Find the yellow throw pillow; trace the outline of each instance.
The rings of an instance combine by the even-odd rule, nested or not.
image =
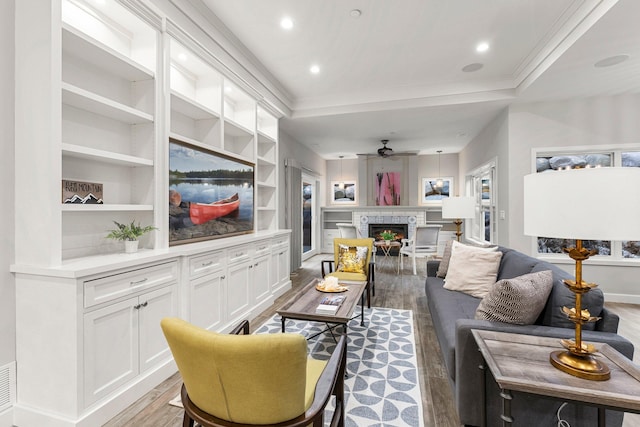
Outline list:
[[[340,272],[356,273],[365,274],[365,265],[367,256],[368,248],[366,247],[354,246],[350,246],[339,244],[339,251],[337,271]]]

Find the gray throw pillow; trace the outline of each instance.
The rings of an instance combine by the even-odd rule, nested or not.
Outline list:
[[[475,314],[476,319],[523,325],[533,324],[540,314],[545,306],[553,285],[553,278],[551,270],[549,270],[526,274],[512,279],[504,279],[497,282],[491,288],[488,294],[483,298],[478,307]]]
[[[437,270],[436,277],[445,278],[446,276],[451,255],[452,249],[453,240],[448,240],[443,251],[443,255]]]

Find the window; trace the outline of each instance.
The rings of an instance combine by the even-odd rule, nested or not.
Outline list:
[[[573,148],[549,152],[537,152],[535,159],[536,173],[553,173],[558,170],[575,168],[606,167],[618,166],[627,167],[640,167],[640,151],[624,151],[614,148],[599,150],[590,149],[578,150]],[[640,242],[634,241],[613,242],[609,241],[593,241],[585,240],[582,245],[587,249],[596,249],[599,256],[613,259],[624,258],[640,258]],[[575,246],[575,240],[538,237],[537,242],[537,252],[547,254],[562,253],[562,248]]]
[[[471,172],[467,177],[467,194],[476,198],[476,214],[474,218],[467,222],[466,226],[468,227],[467,237],[475,241],[486,243],[494,243],[497,239],[495,216],[496,196],[496,176],[495,160]]]

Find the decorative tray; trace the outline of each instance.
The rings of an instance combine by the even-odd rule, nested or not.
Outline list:
[[[336,288],[326,290],[323,282],[320,282],[316,285],[315,289],[321,292],[332,293],[339,293],[344,292],[348,290],[348,288],[349,287],[340,285]]]

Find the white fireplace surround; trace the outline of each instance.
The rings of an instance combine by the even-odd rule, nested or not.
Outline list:
[[[426,220],[424,211],[406,211],[400,212],[378,211],[373,210],[371,211],[354,211],[353,214],[352,223],[357,225],[362,236],[369,237],[369,224],[408,224],[408,237],[412,238],[415,232],[416,225],[424,225]]]

